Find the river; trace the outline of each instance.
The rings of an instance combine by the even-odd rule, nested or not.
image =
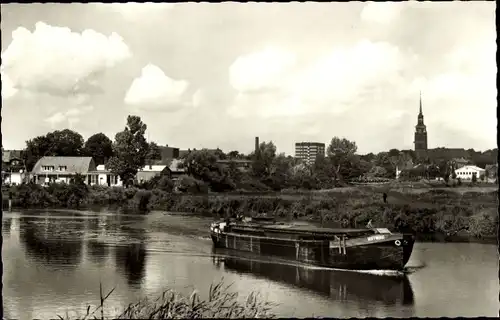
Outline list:
[[[312,316],[335,317],[453,317],[498,316],[499,305],[498,254],[496,245],[472,243],[416,243],[409,266],[420,267],[406,277],[367,274],[306,267],[279,263],[270,259],[214,250],[207,234],[210,219],[190,215],[153,212],[146,216],[72,211],[31,211],[4,213],[2,222],[3,294],[4,317],[13,319],[53,318],[68,313],[73,317],[84,312],[88,304],[98,304],[100,282],[105,292],[115,288],[106,305],[106,312],[111,313],[142,297],[157,297],[168,287],[188,294],[195,288],[205,295],[211,283],[222,279],[244,298],[251,290],[260,292],[263,297],[276,304],[274,311],[279,317],[308,317]]]

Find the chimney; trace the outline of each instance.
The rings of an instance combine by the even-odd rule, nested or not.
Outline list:
[[[255,137],[255,153],[257,154],[259,150],[259,137]]]

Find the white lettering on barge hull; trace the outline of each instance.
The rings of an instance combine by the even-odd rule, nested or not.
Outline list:
[[[371,236],[366,239],[369,241],[373,241],[384,240],[385,238],[385,236],[383,235],[373,235],[375,236]]]

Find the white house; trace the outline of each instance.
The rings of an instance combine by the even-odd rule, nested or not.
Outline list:
[[[474,174],[476,177],[479,181],[480,176],[485,174],[485,169],[483,169],[473,165],[467,165],[465,166],[455,170],[455,173],[457,177],[463,180],[471,180]]]
[[[96,167],[96,171],[92,172],[93,174],[91,177],[90,185],[114,186],[122,186],[123,184],[119,176],[117,175],[112,174],[109,170],[104,167],[106,166],[101,164]]]

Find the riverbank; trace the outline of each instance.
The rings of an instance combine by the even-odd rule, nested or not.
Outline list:
[[[493,188],[403,188],[352,187],[313,192],[288,192],[268,194],[223,194],[183,195],[168,193],[159,189],[149,190],[61,185],[45,188],[35,185],[14,186],[11,190],[13,208],[88,208],[118,206],[123,212],[140,212],[145,214],[152,210],[176,212],[187,212],[208,215],[215,217],[226,217],[234,214],[274,216],[278,219],[298,219],[321,223],[325,225],[351,228],[364,227],[371,219],[372,225],[416,234],[418,240],[451,241],[458,239],[477,239],[496,238],[498,222],[497,207],[498,192]],[[388,192],[387,204],[383,202],[382,192]],[[4,191],[3,207],[8,202]]]
[[[111,319],[172,319],[227,318],[237,319],[246,318],[274,318],[275,316],[271,311],[273,304],[262,299],[260,295],[252,292],[243,300],[239,298],[237,292],[230,292],[230,286],[225,286],[222,281],[216,284],[212,284],[209,288],[207,298],[201,298],[198,292],[195,289],[189,297],[170,289],[166,290],[157,298],[153,300],[145,298],[131,304],[120,313],[109,318]],[[104,296],[101,285],[100,290],[100,303],[96,306],[88,305],[85,315],[77,314],[77,317],[81,319],[107,319],[106,302],[115,289],[113,289]],[[58,314],[58,319],[71,319],[68,313],[65,318]]]

